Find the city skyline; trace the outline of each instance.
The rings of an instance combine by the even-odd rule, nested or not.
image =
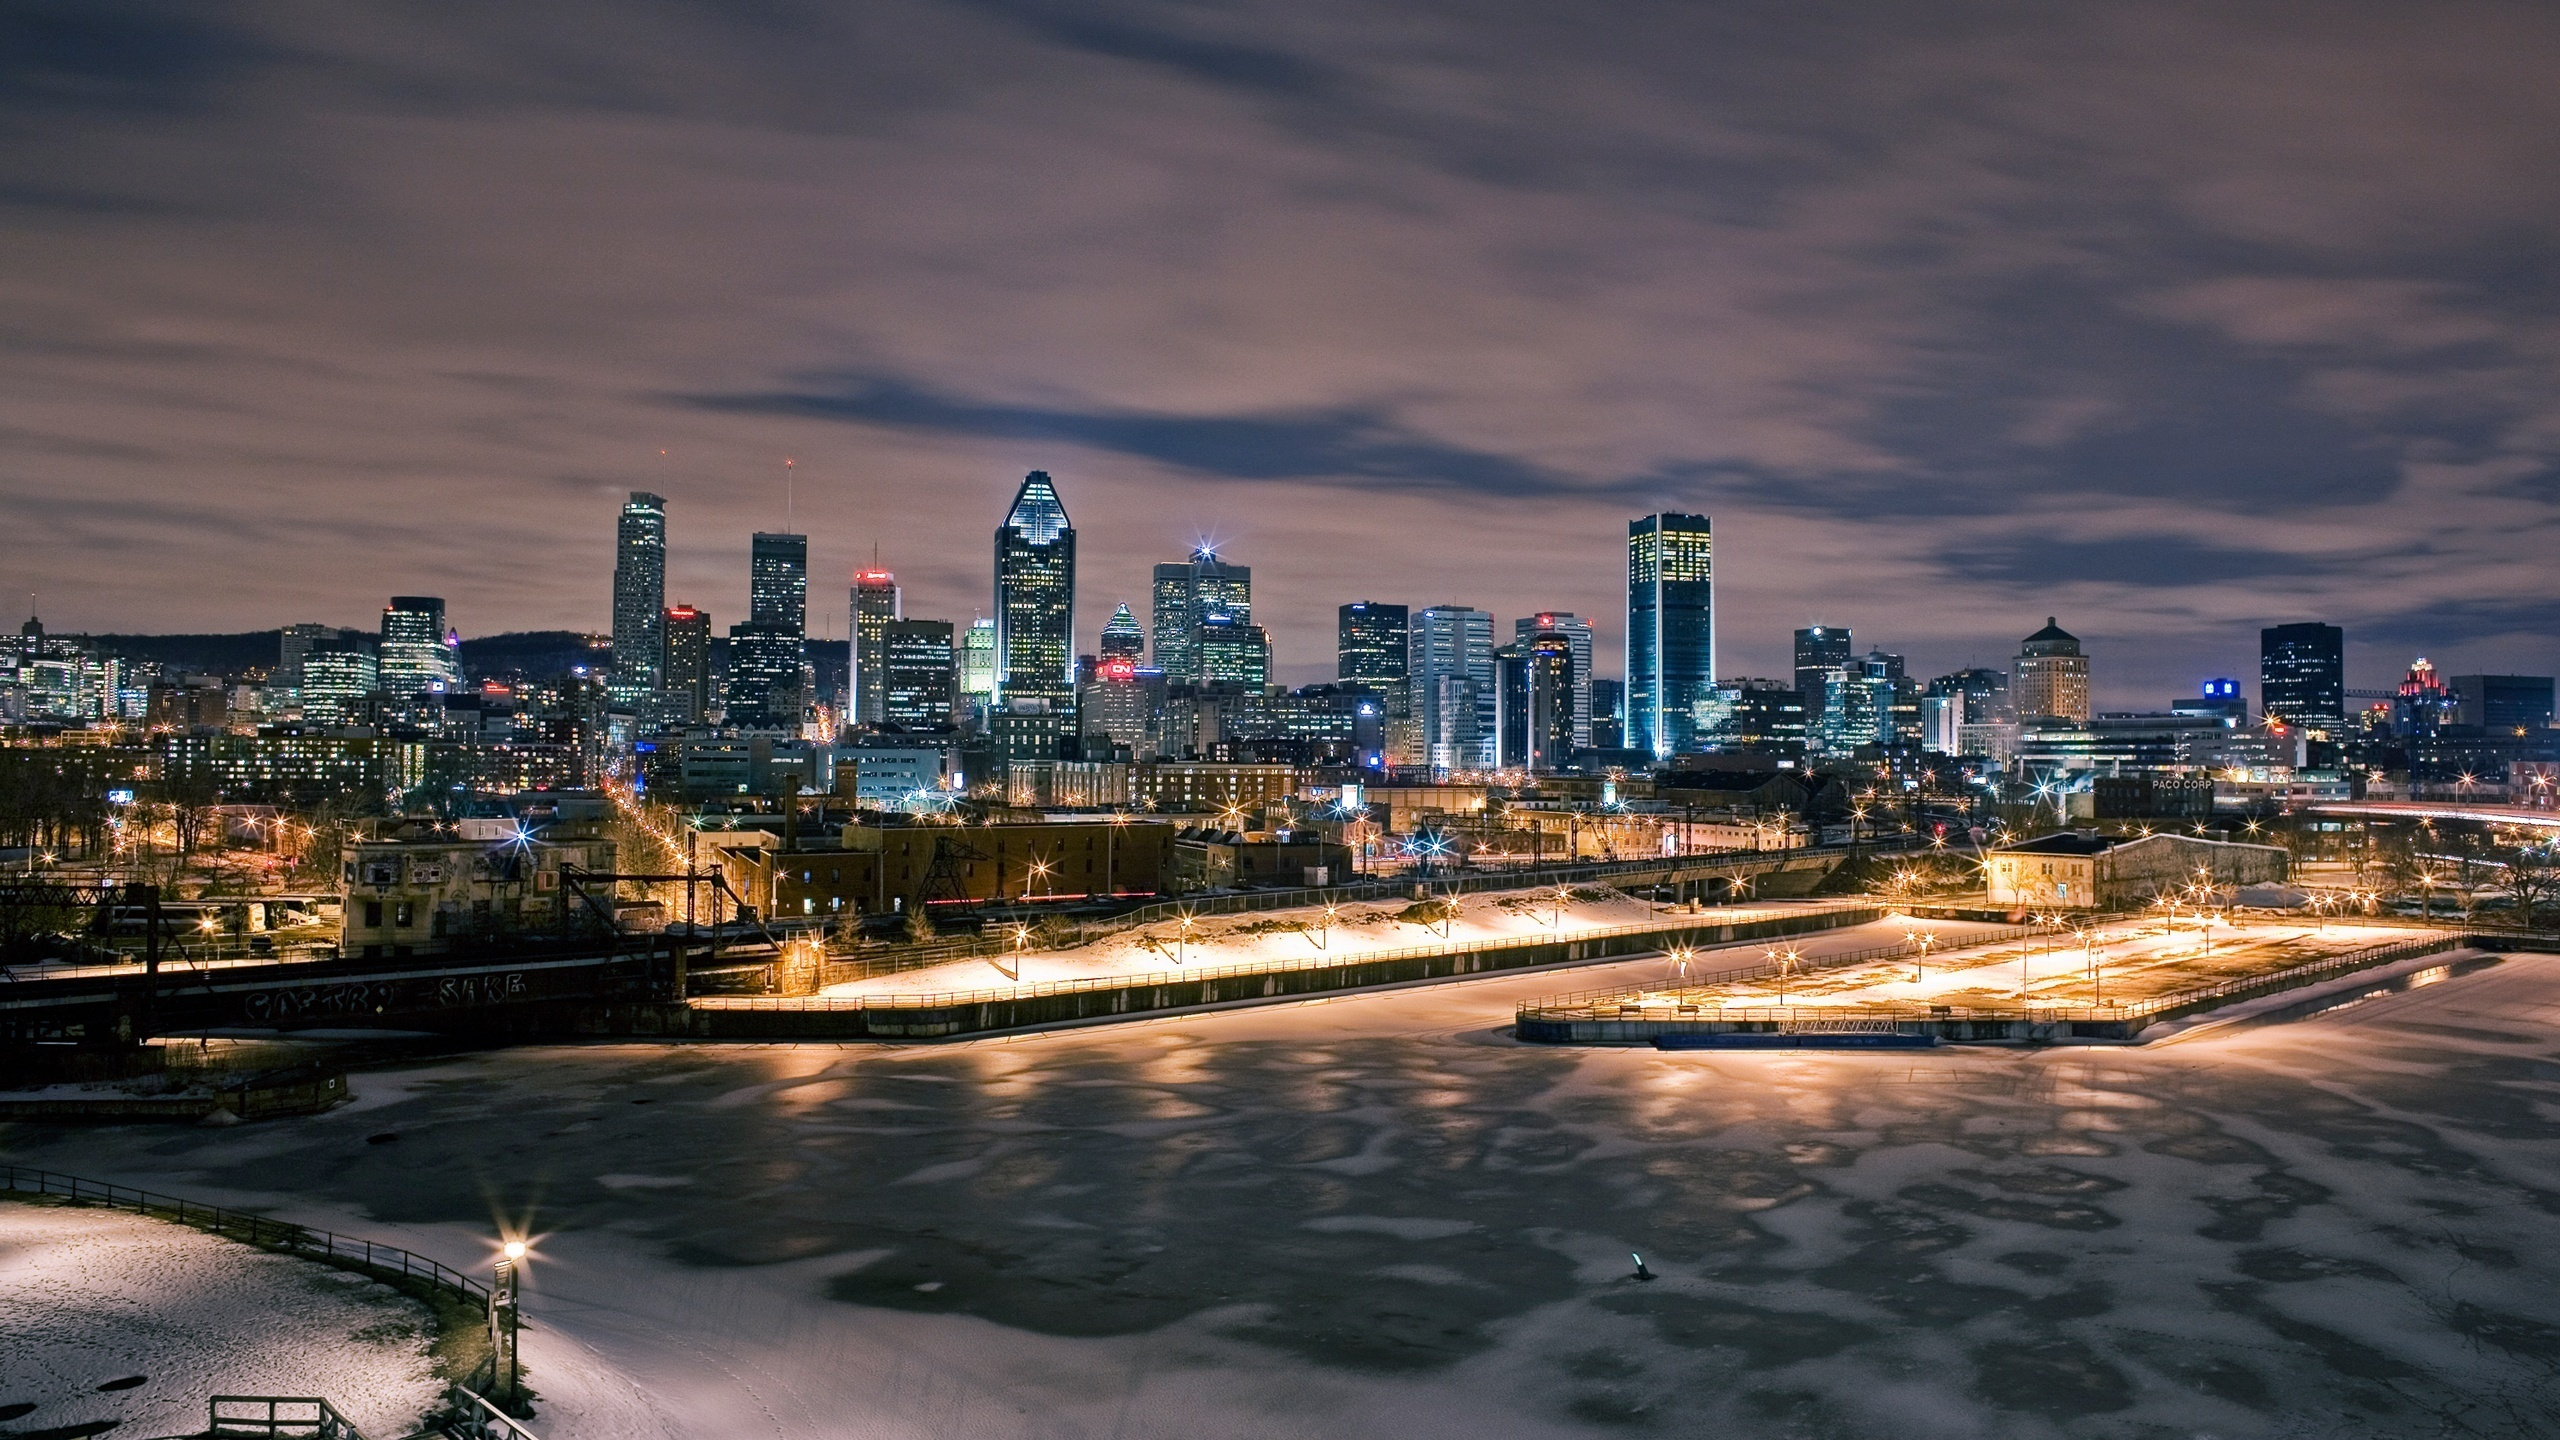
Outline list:
[[[2268,67],[2293,32],[2258,13],[2139,9],[1915,30],[1644,13],[1617,27],[1415,13],[1389,44],[1372,16],[1324,28],[1134,7],[1097,31],[1021,10],[910,6],[871,42],[820,18],[784,40],[735,20],[664,13],[600,39],[590,88],[547,83],[552,17],[66,16],[8,58],[12,393],[0,506],[19,536],[0,581],[64,631],[242,630],[312,618],[360,626],[385,592],[446,594],[462,631],[605,627],[593,509],[644,489],[694,520],[666,586],[729,621],[750,530],[809,532],[813,578],[838,585],[877,545],[919,612],[969,619],[983,584],[964,545],[1010,476],[1046,468],[1077,494],[1092,602],[1141,601],[1146,567],[1211,538],[1255,568],[1285,681],[1320,679],[1333,607],[1395,572],[1404,601],[1612,616],[1611,533],[1628,513],[1705,512],[1731,537],[1720,622],[1728,674],[1783,674],[1787,633],[1816,620],[1856,626],[1930,671],[1996,662],[2036,618],[2055,613],[2097,655],[2100,706],[2140,705],[2249,664],[2261,626],[2318,619],[2348,631],[2351,684],[2376,686],[2424,653],[2451,672],[2553,669],[2560,581],[2538,557],[2556,519],[2544,270],[2514,239],[2548,231],[2552,201],[2502,177],[2547,171],[2554,102],[2537,78],[2560,18],[2519,7],[2364,17],[2296,68]],[[1494,594],[1486,556],[1570,561]],[[1505,103],[1482,107],[1419,76],[1464,75]]]

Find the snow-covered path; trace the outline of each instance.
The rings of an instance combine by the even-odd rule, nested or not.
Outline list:
[[[1560,983],[1539,974],[949,1047],[592,1047],[508,1051],[356,1079],[353,1112],[226,1131],[7,1131],[11,1159],[209,1198],[270,1200],[287,1212],[475,1264],[497,1215],[529,1215],[542,1237],[528,1301],[545,1440],[614,1436],[1499,1437],[1606,1433],[1951,1436],[2520,1436],[2559,1433],[2560,1145],[2560,958],[2524,956],[2331,1015],[2151,1048],[1728,1053],[1519,1047],[1501,1033],[1514,1004]],[[1657,959],[1572,973],[1576,988],[1659,978]],[[1631,1250],[1662,1279],[1629,1282]]]

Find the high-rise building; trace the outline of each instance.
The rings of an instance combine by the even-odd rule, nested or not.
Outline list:
[[[1154,566],[1152,591],[1155,661],[1170,683],[1184,683],[1203,679],[1199,630],[1212,616],[1223,616],[1234,625],[1251,625],[1251,568],[1221,561],[1214,549],[1205,546],[1193,551],[1187,562]]]
[[[1098,656],[1103,660],[1122,658],[1135,662],[1144,657],[1146,638],[1144,629],[1131,612],[1127,604],[1120,603],[1101,631]]]
[[[1407,678],[1408,607],[1360,600],[1339,606],[1337,638],[1337,678],[1342,682],[1362,684],[1383,691],[1397,690]]]
[[[1830,670],[1847,665],[1853,653],[1852,633],[1850,627],[1815,625],[1794,631],[1794,670],[1797,688],[1804,697],[1805,710],[1809,719],[1818,717],[1827,692],[1827,675]]]
[[[850,598],[849,632],[851,636],[850,715],[855,724],[876,725],[886,723],[885,627],[902,617],[900,589],[893,573],[875,566],[856,572]]]
[[[660,687],[660,664],[664,649],[660,627],[665,606],[666,501],[656,494],[633,491],[618,519],[612,605],[613,689],[623,701]]]
[[[332,640],[314,646],[302,656],[301,689],[304,723],[316,726],[337,726],[352,722],[366,700],[378,687],[377,657],[359,642]]]
[[[1788,682],[1774,679],[1727,678],[1710,689],[1696,707],[1699,741],[1720,749],[1764,751],[1784,756],[1801,756],[1807,741],[1807,709],[1801,690]]]
[[[2053,616],[2048,618],[2047,625],[2024,640],[2013,666],[2012,702],[2019,719],[2055,718],[2085,723],[2091,718],[2090,665],[2076,637],[2060,629]]]
[[[1626,665],[1628,744],[1663,758],[1695,747],[1695,703],[1712,685],[1716,667],[1712,598],[1712,531],[1708,516],[1663,512],[1629,521]]]
[[[748,623],[784,629],[797,639],[806,639],[807,536],[798,534],[756,532],[751,538],[750,613]]]
[[[907,730],[941,730],[953,726],[957,671],[953,624],[948,621],[900,619],[884,623],[880,641],[883,724]]]
[[[1624,749],[1624,703],[1625,689],[1623,680],[1594,677],[1590,683],[1591,711],[1591,743],[1593,748],[1611,750]]]
[[[1538,615],[1514,620],[1514,641],[1526,642],[1542,632],[1563,635],[1573,650],[1575,683],[1571,729],[1574,748],[1590,748],[1592,715],[1590,693],[1594,647],[1594,632],[1591,622],[1568,612],[1542,612]]]
[[[397,702],[407,702],[420,695],[442,695],[459,686],[458,638],[447,629],[444,600],[435,596],[394,596],[383,613],[379,641],[379,687]]]
[[[1496,653],[1498,677],[1497,768],[1552,774],[1563,767],[1577,747],[1573,739],[1579,689],[1572,636],[1558,631],[1539,631],[1500,648]]]
[[[271,678],[272,685],[285,690],[296,690],[302,684],[302,660],[310,651],[322,645],[337,643],[341,635],[337,627],[315,623],[299,623],[284,626],[280,633],[278,664]]]
[[[2555,680],[2549,676],[2489,675],[2459,675],[2451,678],[2450,687],[2456,696],[2456,723],[2496,734],[2527,735],[2550,728],[2554,717]]]
[[[1028,473],[994,539],[997,700],[1010,709],[1017,701],[1044,702],[1062,712],[1072,706],[1074,671],[1073,626],[1076,534],[1049,475],[1042,470]]]
[[[662,693],[681,698],[677,708],[687,720],[700,721],[708,716],[712,694],[712,625],[708,613],[687,604],[666,609],[661,618],[662,654],[658,670]]]
[[[799,727],[805,698],[801,691],[804,637],[789,625],[749,621],[729,627],[728,674],[725,702],[728,723],[742,727],[791,730]]]
[[[1082,687],[1078,706],[1083,735],[1129,747],[1133,760],[1153,759],[1158,753],[1158,713],[1165,691],[1160,674],[1140,667],[1135,657],[1115,654],[1101,657],[1092,678]]]
[[[2268,627],[2261,630],[2261,713],[2297,728],[2328,733],[2342,728],[2345,718],[2342,628],[2314,621]]]
[[[1192,634],[1199,683],[1222,683],[1257,690],[1268,684],[1270,649],[1267,636],[1262,627],[1240,621],[1221,611],[1204,616]]]
[[[1430,606],[1414,614],[1409,628],[1408,671],[1412,712],[1419,725],[1421,761],[1439,772],[1493,768],[1497,753],[1496,721],[1498,706],[1491,613],[1462,605]]]
[[[1965,754],[1964,727],[1995,724],[2007,718],[2009,676],[2003,671],[1975,667],[1932,678],[1921,697],[1920,742],[1924,748],[1950,755]]]
[[[981,617],[973,621],[960,638],[959,684],[963,702],[976,710],[983,710],[992,700],[997,689],[996,640],[996,624],[993,619]]]

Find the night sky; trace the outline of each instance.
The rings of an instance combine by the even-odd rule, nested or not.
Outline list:
[[[1203,537],[1252,567],[1284,680],[1330,677],[1332,607],[1359,598],[1593,615],[1615,671],[1627,517],[1657,507],[1714,516],[1725,673],[1786,675],[1788,629],[1820,619],[1909,656],[1918,674],[2004,659],[2050,613],[2090,645],[2102,707],[2157,707],[2210,673],[2255,677],[2257,625],[2318,617],[2349,628],[2351,685],[2382,685],[2419,652],[2452,671],[2558,668],[2560,9],[2546,5],[2099,6],[970,3],[134,6],[0,4],[0,590],[62,630],[239,631],[309,618],[370,626],[388,593],[443,593],[462,631],[607,627],[614,510],[633,487],[671,498],[670,597],[742,619],[748,532],[784,524],[786,455],[813,550],[813,632],[842,637],[842,580],[877,547],[920,615],[967,620],[987,607],[991,532],[1024,470],[1052,471],[1081,534],[1080,640]]]

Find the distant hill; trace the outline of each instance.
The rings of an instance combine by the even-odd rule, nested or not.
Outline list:
[[[280,656],[281,630],[269,630],[233,634],[99,635],[65,636],[94,646],[101,653],[157,662],[176,671],[231,674],[272,668]],[[463,639],[459,651],[466,675],[475,678],[513,673],[529,676],[552,675],[579,665],[594,666],[610,664],[610,646],[600,637],[591,638],[578,632],[551,630],[511,633]],[[368,631],[344,631],[349,636],[366,636]]]
[[[613,655],[607,637],[591,637],[579,632],[551,630],[547,631],[515,632],[461,640],[460,656],[466,676],[473,679],[514,674],[536,677],[560,673],[578,666],[596,667],[609,666]]]
[[[279,658],[281,629],[231,634],[181,634],[147,635],[106,634],[62,637],[85,642],[104,654],[157,662],[169,668],[193,672],[227,674],[272,668]]]

